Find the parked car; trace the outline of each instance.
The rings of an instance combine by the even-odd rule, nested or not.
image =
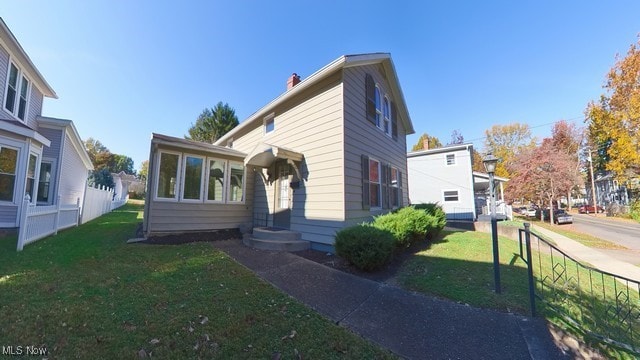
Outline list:
[[[554,223],[557,224],[571,224],[573,221],[573,217],[564,210],[556,210],[554,213]]]
[[[537,210],[534,208],[530,208],[526,210],[525,215],[529,217],[536,217],[537,215]]]
[[[578,208],[578,212],[582,214],[594,213],[596,212],[595,210],[596,208],[592,205],[583,205]],[[602,213],[605,211],[603,207],[599,206],[597,206],[597,211],[598,213]]]

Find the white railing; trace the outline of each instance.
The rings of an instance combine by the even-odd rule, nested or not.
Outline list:
[[[36,241],[50,235],[55,234],[60,230],[75,226],[77,226],[80,212],[79,200],[78,198],[75,205],[60,205],[61,200],[59,195],[57,205],[45,206],[37,206],[30,202],[30,196],[26,195],[21,209],[20,218],[20,225],[18,239],[17,250],[21,251],[25,245]]]

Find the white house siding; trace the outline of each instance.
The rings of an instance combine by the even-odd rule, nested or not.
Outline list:
[[[253,169],[249,166],[246,171],[244,204],[222,203],[207,203],[203,202],[195,203],[180,201],[153,200],[156,193],[157,184],[155,171],[149,174],[149,205],[145,215],[145,230],[146,234],[176,233],[188,231],[203,231],[236,228],[243,230],[249,229],[252,224],[252,209],[253,205],[254,177]],[[244,160],[227,156],[189,149],[189,150],[162,145],[151,154],[155,163],[157,151],[164,150],[181,153],[184,160],[184,154],[206,156],[241,162]],[[158,164],[154,164],[153,169],[157,168]]]
[[[87,183],[88,171],[72,143],[72,141],[68,134],[65,134],[61,164],[60,169],[60,178],[59,195],[61,198],[61,204],[75,204],[79,197],[81,205],[84,200],[84,191]]]
[[[251,153],[255,146],[261,142],[290,149],[303,154],[304,158],[300,171],[303,178],[298,189],[293,189],[293,202],[290,220],[290,229],[301,233],[303,240],[329,245],[333,244],[335,232],[344,226],[343,146],[342,107],[342,94],[341,73],[337,72],[277,108],[267,110],[260,118],[273,112],[275,116],[275,130],[265,136],[262,121],[239,134],[234,134],[233,148],[242,152]],[[274,190],[277,183],[265,185],[261,177],[256,175],[255,213],[257,218],[273,213],[275,197]]]
[[[397,119],[398,132],[397,141],[393,139],[367,120],[366,115],[365,92],[365,77],[368,72],[380,87],[381,95],[388,94],[391,102],[400,101],[394,97],[379,65],[344,68],[344,126],[345,178],[346,220],[349,225],[371,220],[372,215],[382,214],[383,210],[363,210],[362,201],[362,177],[361,156],[365,155],[397,168],[402,174],[403,205],[408,205],[408,196],[406,150],[406,133],[401,120]]]
[[[409,180],[409,196],[412,203],[436,202],[442,205],[447,217],[451,219],[474,219],[475,213],[472,168],[472,156],[469,149],[462,149],[447,151],[446,148],[430,150],[426,153],[414,152],[408,154]],[[450,202],[444,202],[444,190],[449,191],[458,191],[458,201]],[[455,165],[447,165],[446,155],[455,154]]]

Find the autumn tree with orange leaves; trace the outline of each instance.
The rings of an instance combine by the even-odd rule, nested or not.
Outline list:
[[[592,101],[588,104],[585,114],[587,119],[589,140],[594,145],[598,163],[607,170],[614,172],[619,180],[624,181],[640,175],[640,36],[638,43],[631,45],[627,54],[623,59],[616,55],[616,62],[607,75],[607,81],[603,87],[606,91],[597,102]]]

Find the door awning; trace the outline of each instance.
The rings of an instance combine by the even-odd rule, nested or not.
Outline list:
[[[277,146],[264,143],[259,143],[254,149],[246,158],[244,162],[245,166],[250,165],[266,168],[270,166],[275,160],[280,159],[288,160],[288,162],[298,162],[303,160],[303,155],[293,150]]]

